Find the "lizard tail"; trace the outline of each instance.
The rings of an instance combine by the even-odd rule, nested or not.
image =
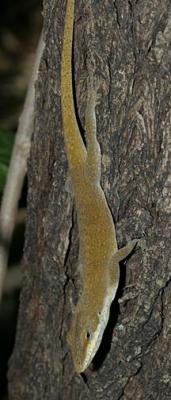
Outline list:
[[[65,144],[69,166],[71,168],[77,166],[85,160],[86,152],[85,148],[80,132],[77,122],[75,114],[75,110],[73,98],[72,75],[72,52],[73,34],[74,16],[74,12],[75,0],[67,0],[66,14],[65,19],[65,24],[63,42],[62,58],[61,71],[61,105],[62,109],[63,125]]]

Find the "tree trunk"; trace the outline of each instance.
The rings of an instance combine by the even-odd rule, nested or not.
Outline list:
[[[171,53],[169,45],[171,38],[171,13],[169,0],[138,1],[112,0],[101,1],[76,0],[75,11],[73,70],[77,113],[79,117],[80,126],[84,127],[87,82],[91,72],[100,80],[100,100],[96,108],[97,124],[97,134],[102,153],[102,186],[114,217],[119,248],[130,239],[141,238],[141,245],[127,261],[121,264],[121,278],[117,296],[111,308],[110,319],[99,350],[92,365],[81,375],[75,374],[66,338],[74,306],[78,299],[80,286],[80,277],[77,265],[79,240],[73,196],[67,189],[67,166],[62,127],[60,99],[60,65],[66,1],[44,0],[44,38],[46,45],[42,59],[36,89],[35,124],[28,170],[28,214],[24,254],[24,273],[15,346],[9,368],[9,400],[50,400],[61,399],[70,400],[89,399],[103,400],[154,399],[163,400],[171,398],[171,377],[169,373],[171,362],[171,346],[169,340],[171,317],[169,306],[171,302],[171,244],[170,240],[171,226],[171,144],[170,133],[171,111],[171,81],[170,77]]]

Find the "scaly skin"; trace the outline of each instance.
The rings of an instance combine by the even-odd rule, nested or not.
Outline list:
[[[81,263],[83,266],[83,292],[78,302],[67,338],[71,351],[75,369],[79,373],[84,371],[88,366],[92,360],[100,344],[109,316],[110,305],[115,296],[119,280],[119,261],[126,257],[132,250],[138,240],[131,241],[127,246],[118,251],[113,219],[110,211],[103,191],[100,185],[101,169],[101,159],[100,148],[96,136],[96,120],[95,111],[98,86],[91,81],[88,93],[87,104],[85,117],[87,149],[84,145],[75,116],[72,87],[72,52],[74,9],[74,0],[68,0],[66,10],[62,57],[61,76],[61,100],[65,146],[76,206],[79,229]]]

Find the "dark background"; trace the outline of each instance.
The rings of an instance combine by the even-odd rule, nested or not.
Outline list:
[[[34,55],[39,38],[42,24],[42,2],[39,0],[31,0],[27,1],[17,0],[8,0],[0,2],[0,133],[1,137],[10,133],[14,137],[18,123],[18,119],[21,113],[34,59]],[[4,295],[2,303],[0,306],[0,399],[7,399],[6,383],[8,358],[10,357],[14,342],[18,307],[19,291],[14,291],[7,295]],[[19,264],[22,256],[24,240],[25,214],[27,187],[27,182],[25,181],[22,195],[20,201],[20,208],[17,217],[17,223],[11,247],[9,265],[11,269],[14,265]],[[0,192],[0,200],[2,196],[2,192]]]

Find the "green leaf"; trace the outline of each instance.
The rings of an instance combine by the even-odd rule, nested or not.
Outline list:
[[[8,131],[0,130],[0,192],[2,192],[5,184],[8,171],[8,167],[10,162],[11,155],[15,137],[13,133]]]
[[[5,185],[7,175],[8,171],[8,167],[1,163],[0,164],[0,193],[2,193]]]

